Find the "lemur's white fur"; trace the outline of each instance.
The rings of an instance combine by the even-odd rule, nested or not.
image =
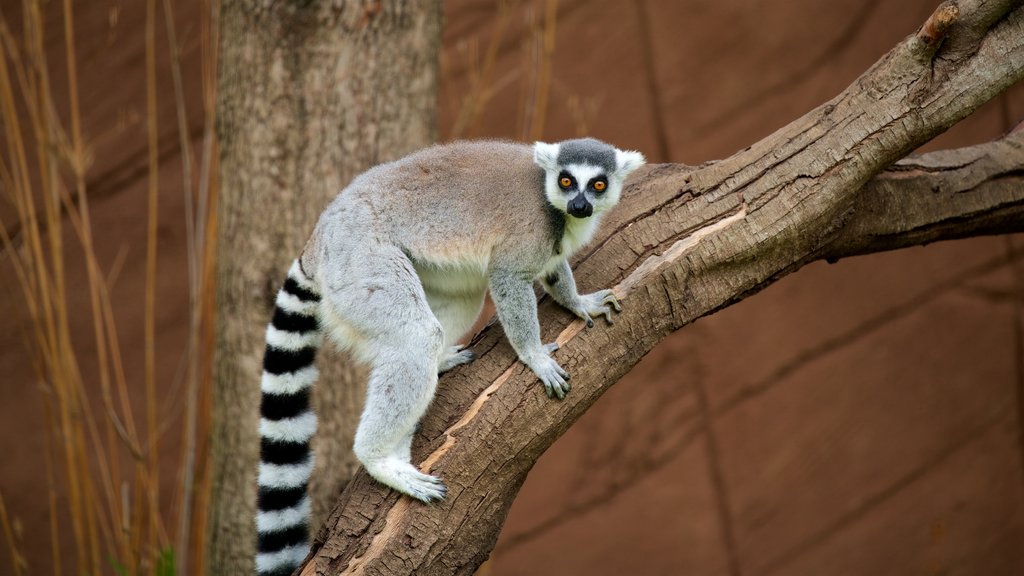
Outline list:
[[[260,426],[263,460],[260,467],[259,570],[263,573],[284,572],[298,553],[294,547],[305,529],[308,500],[295,490],[306,484],[313,461],[307,445],[316,428],[316,419],[308,407],[308,390],[317,376],[311,360],[322,333],[370,367],[366,402],[354,440],[354,452],[374,479],[424,502],[442,499],[447,490],[439,478],[420,472],[410,461],[410,448],[415,428],[434,395],[438,372],[473,360],[472,353],[455,345],[475,323],[489,290],[505,332],[520,359],[540,378],[549,396],[563,398],[569,390],[568,375],[549,354],[557,346],[541,344],[533,282],[537,280],[554,299],[592,325],[592,315],[610,316],[620,306],[610,290],[579,295],[567,259],[592,238],[603,213],[618,203],[626,176],[645,162],[642,156],[588,138],[551,144],[538,142],[531,146],[501,142],[461,142],[433,147],[360,174],[326,209],[276,301],[276,314],[268,330]]]
[[[615,177],[619,180],[619,187],[618,192],[621,192],[621,185],[626,176],[640,167],[645,164],[646,160],[641,153],[634,151],[627,151],[616,149],[616,161],[620,169],[615,173]]]
[[[315,366],[308,366],[297,371],[278,375],[276,374],[263,374],[261,381],[261,392],[266,394],[287,395],[294,394],[304,389],[311,387],[317,380],[319,373]],[[268,342],[272,339],[268,336]]]
[[[306,413],[300,416],[274,421],[261,418],[260,425],[260,435],[265,438],[278,441],[301,442],[309,441],[316,432],[317,424],[317,417],[311,413]]]
[[[272,485],[282,487],[296,487],[301,486],[307,481],[313,466],[313,460],[310,458],[303,463],[298,465],[277,465],[264,463],[259,472],[258,479],[261,485]]]
[[[292,545],[272,553],[264,553],[258,554],[256,562],[257,566],[257,572],[263,574],[286,570],[290,573],[293,568],[301,564],[308,552],[308,545],[302,544],[297,545]]]
[[[313,346],[319,346],[321,339],[321,335],[317,333],[295,333],[277,329],[271,325],[268,328],[266,334],[266,343],[277,348],[294,351]]]
[[[301,500],[297,506],[274,512],[270,512],[260,515],[257,520],[257,526],[258,530],[266,532],[276,530],[282,527],[294,525],[298,522],[305,521],[310,512],[310,500],[308,496]]]

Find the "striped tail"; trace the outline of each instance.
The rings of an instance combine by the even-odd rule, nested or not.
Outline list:
[[[290,575],[306,556],[309,545],[309,526],[310,504],[307,488],[314,461],[309,442],[316,431],[317,419],[310,406],[310,390],[319,375],[313,361],[322,340],[318,321],[320,295],[314,284],[302,271],[296,260],[289,270],[285,284],[277,294],[274,314],[266,334],[266,348],[261,386],[262,393],[260,426],[261,444],[261,460],[259,466],[257,528],[258,532],[257,573],[262,576],[275,575]]]

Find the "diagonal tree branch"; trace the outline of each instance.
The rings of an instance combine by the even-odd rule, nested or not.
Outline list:
[[[1024,76],[1024,11],[1019,0],[963,0],[943,3],[919,32],[904,40],[836,98],[730,158],[696,167],[657,164],[635,178],[624,196],[627,200],[606,224],[603,239],[577,263],[577,283],[588,289],[613,285],[627,307],[614,324],[588,330],[549,302],[541,304],[544,336],[563,344],[557,359],[574,376],[572,393],[562,402],[548,400],[530,372],[521,365],[497,329],[485,330],[475,347],[480,359],[444,377],[413,452],[425,469],[439,474],[449,485],[449,498],[437,505],[423,506],[377,485],[362,472],[350,483],[318,537],[301,574],[471,574],[489,555],[511,502],[534,462],[596,399],[668,333],[744,298],[807,263],[952,238],[1024,230],[1021,139],[1018,133],[982,146],[930,154],[893,163],[967,115]]]

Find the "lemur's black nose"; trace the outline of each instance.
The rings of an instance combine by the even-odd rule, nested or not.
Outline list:
[[[593,206],[581,195],[571,199],[567,206],[567,210],[570,215],[581,218],[588,217],[593,214]]]

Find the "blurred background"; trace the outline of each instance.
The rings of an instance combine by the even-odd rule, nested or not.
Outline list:
[[[1024,236],[978,238],[807,266],[753,297],[671,335],[601,399],[536,465],[516,501],[485,573],[492,575],[563,574],[986,574],[1024,573]],[[146,553],[145,573],[171,573],[202,558],[209,477],[211,253],[216,221],[217,153],[213,144],[216,29],[206,0],[165,1],[154,16],[143,3],[105,0],[73,3],[2,1],[0,100],[4,121],[0,314],[8,328],[0,332],[0,574],[65,574],[84,564],[131,574]],[[698,163],[731,155],[832,97],[928,17],[937,1],[693,0],[446,0],[437,131],[441,140],[486,137],[550,141],[587,134],[644,153],[651,162]],[[957,147],[997,139],[1024,118],[1024,88],[1018,84],[925,148]]]

